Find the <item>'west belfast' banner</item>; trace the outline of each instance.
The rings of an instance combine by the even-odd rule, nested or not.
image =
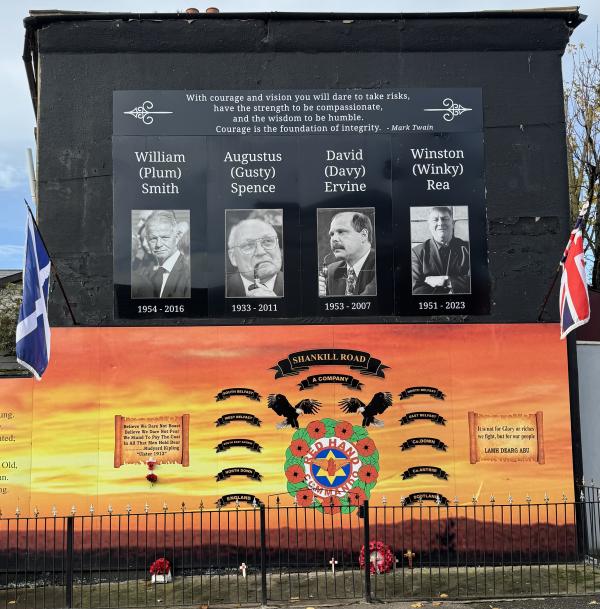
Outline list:
[[[286,359],[280,360],[272,369],[276,371],[274,378],[278,379],[287,376],[297,375],[313,366],[346,366],[353,370],[357,370],[364,375],[385,378],[384,370],[389,367],[385,365],[380,360],[371,356],[368,352],[346,349],[313,349],[315,350],[302,351],[289,354]]]
[[[220,416],[215,422],[216,427],[227,425],[233,422],[242,422],[247,423],[252,426],[260,427],[261,421],[256,416],[249,413],[230,413]]]

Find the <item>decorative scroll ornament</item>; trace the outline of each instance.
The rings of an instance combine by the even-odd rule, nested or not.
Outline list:
[[[166,114],[173,114],[173,111],[151,111],[154,106],[152,102],[148,100],[146,100],[139,106],[129,111],[122,112],[127,115],[130,115],[137,119],[141,120],[145,125],[151,125],[154,121],[154,117],[151,115]]]
[[[445,98],[442,103],[445,108],[427,108],[423,111],[432,112],[444,112],[442,117],[445,121],[450,122],[457,116],[461,115],[465,112],[472,111],[472,108],[466,108],[461,105],[456,103],[450,98]]]
[[[216,402],[225,400],[233,396],[241,396],[246,397],[250,400],[256,401],[260,401],[261,397],[255,390],[249,388],[236,387],[224,389],[218,393],[215,397]]]

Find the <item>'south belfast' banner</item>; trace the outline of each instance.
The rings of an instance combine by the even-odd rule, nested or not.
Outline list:
[[[151,511],[188,505],[214,506],[222,497],[255,497],[266,504],[277,496],[282,505],[354,515],[365,497],[374,505],[400,505],[402,498],[412,497],[426,505],[436,505],[438,495],[470,505],[473,495],[482,503],[490,495],[543,502],[546,491],[552,501],[573,486],[566,351],[554,325],[371,325],[235,327],[61,328],[53,329],[53,358],[41,384],[25,378],[0,380],[0,507],[3,513],[29,515],[36,506],[43,516],[55,506],[59,514],[86,512],[92,503],[99,513],[111,505],[115,514],[128,504],[142,513],[147,502]],[[315,383],[310,390],[300,390],[299,379],[329,375],[361,379],[362,391],[340,383]],[[425,393],[401,400],[402,392],[415,387],[436,388],[446,396],[443,401]],[[227,389],[250,389],[260,398],[251,400],[243,392],[216,402],[215,396]],[[154,460],[155,485],[146,480],[147,460]],[[286,374],[310,367],[307,375]]]

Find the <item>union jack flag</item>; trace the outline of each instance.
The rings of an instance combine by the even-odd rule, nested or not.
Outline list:
[[[571,234],[561,261],[562,271],[559,302],[561,325],[561,339],[565,338],[572,330],[588,322],[590,317],[590,308],[586,278],[583,245],[582,224],[589,204],[585,204],[581,210]]]

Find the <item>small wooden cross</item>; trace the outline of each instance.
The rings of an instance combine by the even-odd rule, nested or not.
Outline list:
[[[370,563],[372,563],[374,567],[376,573],[379,574],[380,572],[378,559],[379,557],[377,552],[371,552],[370,557]]]
[[[408,562],[408,565],[409,569],[413,569],[413,559],[416,555],[417,554],[413,553],[411,549],[407,549],[406,554],[405,552],[403,556],[407,558]]]
[[[339,563],[338,562],[333,556],[329,562],[329,563],[331,566],[332,575],[336,576],[335,575],[335,565]]]
[[[239,566],[239,570],[241,570],[243,578],[245,579],[246,577],[247,570],[247,566],[244,561],[243,563]]]

